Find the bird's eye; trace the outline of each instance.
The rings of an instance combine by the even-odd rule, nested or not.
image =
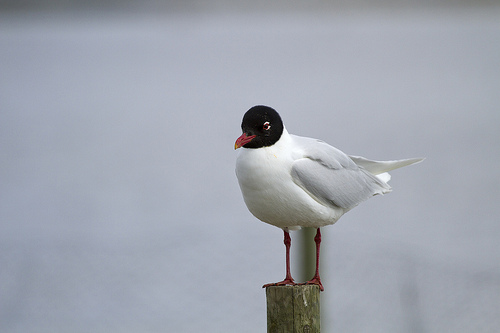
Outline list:
[[[267,131],[268,130],[272,127],[271,126],[269,122],[265,122],[263,125],[263,129]]]

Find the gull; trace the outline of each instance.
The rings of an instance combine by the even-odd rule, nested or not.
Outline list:
[[[382,161],[369,160],[363,157],[347,155],[341,151],[320,140],[293,135],[288,133],[279,114],[272,107],[257,105],[248,110],[244,115],[241,126],[243,134],[235,141],[235,149],[241,148],[236,160],[236,174],[245,204],[249,210],[257,219],[282,229],[284,233],[284,241],[286,252],[286,275],[283,281],[264,285],[264,287],[296,284],[290,273],[290,252],[291,240],[289,231],[311,226],[317,229],[315,238],[316,250],[316,263],[315,276],[304,284],[315,284],[324,290],[319,273],[319,263],[321,236],[320,228],[334,223],[344,214],[359,204],[375,195],[388,193],[392,189],[387,183],[390,179],[388,171],[420,162],[422,158]]]

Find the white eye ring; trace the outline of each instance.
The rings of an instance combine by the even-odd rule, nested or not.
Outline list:
[[[267,131],[268,130],[272,127],[271,126],[269,122],[265,122],[263,125],[263,129]]]

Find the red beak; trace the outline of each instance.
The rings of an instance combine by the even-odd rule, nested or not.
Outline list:
[[[235,149],[242,147],[256,137],[256,135],[247,136],[247,135],[248,134],[244,133],[236,140],[235,145]]]

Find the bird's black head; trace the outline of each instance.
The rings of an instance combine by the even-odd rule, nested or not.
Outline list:
[[[235,149],[242,147],[249,148],[258,148],[271,146],[279,140],[283,132],[284,127],[280,115],[273,109],[266,106],[258,105],[260,106],[255,106],[248,110],[245,114],[241,125],[243,133],[236,141],[235,145]]]

